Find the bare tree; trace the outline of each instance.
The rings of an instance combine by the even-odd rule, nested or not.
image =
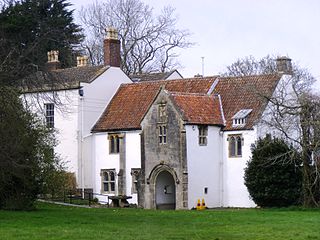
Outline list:
[[[261,95],[261,97],[266,98],[268,102],[260,127],[265,127],[266,132],[274,132],[277,136],[282,138],[296,147],[301,151],[302,163],[302,178],[303,205],[307,207],[320,206],[320,172],[318,168],[320,163],[318,155],[320,148],[320,116],[319,112],[320,108],[320,97],[311,94],[312,85],[316,79],[310,74],[308,70],[293,64],[290,74],[285,77],[278,85],[274,95],[270,97]],[[233,64],[227,67],[226,72],[222,75],[231,76],[242,76],[260,74],[279,74],[275,59],[270,56],[257,60],[251,56],[243,59],[239,59]],[[256,93],[259,94],[259,89]]]
[[[128,74],[159,71],[163,72],[172,69],[178,65],[176,59],[177,55],[176,50],[191,47],[192,43],[188,41],[190,34],[187,30],[181,30],[176,27],[177,21],[174,8],[168,6],[163,8],[159,15],[155,15],[152,8],[148,5],[139,0],[108,0],[102,4],[97,1],[86,8],[82,8],[80,12],[80,18],[87,32],[87,37],[85,41],[84,46],[88,53],[92,63],[97,65],[102,63],[103,59],[103,48],[102,44],[106,27],[115,27],[119,32],[119,37],[121,41],[121,48],[122,70]]]

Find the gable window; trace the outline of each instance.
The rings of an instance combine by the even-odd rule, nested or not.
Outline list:
[[[115,169],[103,169],[102,171],[101,169],[102,185],[102,192],[107,193],[115,193],[116,183],[115,179],[116,175]]]
[[[241,157],[242,155],[242,141],[243,143],[242,135],[232,135],[228,137],[229,145],[229,157]]]
[[[45,104],[45,110],[46,126],[49,128],[53,128],[54,126],[54,104],[52,103],[47,103],[49,104]]]
[[[138,168],[133,168],[131,169],[132,183],[131,192],[132,194],[137,193],[138,187],[138,180],[140,172],[140,169]]]
[[[118,135],[114,134],[110,135],[109,136],[109,152],[113,154],[119,153],[120,147],[120,139]]]
[[[167,129],[166,125],[159,125],[158,127],[159,139],[159,143],[162,144],[166,144],[167,142]]]
[[[207,125],[206,125],[201,125],[198,127],[199,131],[199,145],[202,146],[206,146],[207,144],[208,127]]]

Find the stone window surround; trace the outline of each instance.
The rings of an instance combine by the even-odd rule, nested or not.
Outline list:
[[[113,133],[109,133],[111,134],[108,134],[109,146],[109,154],[119,154],[120,150],[120,138],[124,137],[123,136],[122,134]]]
[[[116,191],[116,175],[117,177],[116,170],[114,169],[101,169],[101,174],[100,172],[101,178],[101,193],[115,193]]]
[[[208,129],[208,125],[199,125],[198,128],[199,133],[198,140],[199,140],[198,142],[200,146],[206,146],[207,144]]]
[[[242,134],[231,134],[233,135],[228,135],[227,141],[229,142],[228,147],[228,154],[230,158],[238,158],[242,157],[242,148],[244,141]]]
[[[166,144],[167,142],[167,125],[165,124],[160,124],[159,123],[158,128],[159,144]]]

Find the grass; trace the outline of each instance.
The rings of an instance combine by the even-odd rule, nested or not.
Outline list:
[[[217,240],[266,239],[270,240],[275,239],[320,239],[320,210],[278,209],[238,209],[195,211],[160,211],[136,209],[90,209],[70,207],[39,203],[37,211],[21,212],[0,211],[0,240],[13,239],[107,239],[211,239]]]

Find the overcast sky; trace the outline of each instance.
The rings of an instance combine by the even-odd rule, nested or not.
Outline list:
[[[320,55],[320,33],[319,29],[320,19],[320,0],[145,0],[143,1],[153,7],[157,11],[165,6],[170,5],[174,7],[179,18],[179,28],[184,29],[188,29],[192,34],[191,41],[197,43],[194,47],[184,50],[180,53],[179,59],[184,68],[178,69],[184,77],[191,77],[196,74],[202,72],[201,57],[204,57],[204,73],[208,76],[217,74],[222,71],[229,65],[239,58],[251,55],[258,58],[268,55],[283,55],[288,56],[301,66],[308,68],[313,75],[319,79],[320,75],[319,57]],[[77,10],[91,2],[91,0],[71,0],[71,2]]]

